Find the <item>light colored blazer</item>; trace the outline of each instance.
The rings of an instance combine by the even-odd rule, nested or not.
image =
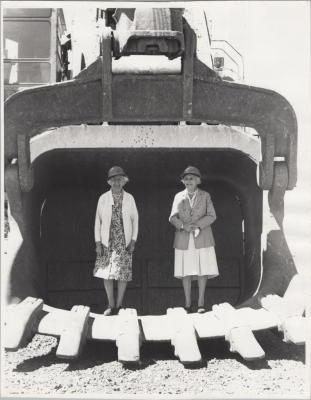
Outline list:
[[[214,246],[215,243],[212,231],[211,224],[216,220],[216,215],[211,198],[208,192],[198,189],[197,198],[191,216],[191,210],[190,203],[187,197],[186,190],[184,190],[176,194],[174,199],[169,221],[176,229],[175,233],[174,248],[182,250],[188,249],[190,233],[181,229],[182,224],[196,223],[200,228],[200,232],[198,236],[194,238],[195,248],[204,248]]]
[[[95,242],[99,242],[108,247],[109,241],[110,228],[112,213],[112,206],[114,202],[111,190],[101,195],[98,202],[95,220],[94,232],[95,236]],[[138,213],[135,201],[133,196],[125,191],[123,191],[122,210],[122,214],[126,246],[128,246],[131,240],[137,240],[138,230]]]

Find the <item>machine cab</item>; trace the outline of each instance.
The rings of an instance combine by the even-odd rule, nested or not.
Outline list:
[[[70,76],[68,69],[68,57],[67,53],[70,48],[69,43],[70,38],[66,37],[66,28],[65,21],[62,9],[42,8],[3,8],[3,49],[4,71],[4,97],[5,99],[10,95],[21,89],[57,82],[68,79]]]

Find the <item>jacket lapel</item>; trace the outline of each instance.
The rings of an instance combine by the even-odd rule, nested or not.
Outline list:
[[[198,194],[197,192],[198,199],[197,204],[198,204],[202,201],[203,197],[204,194],[202,190],[198,189]]]
[[[187,190],[185,189],[182,193],[182,197],[183,199],[187,199]]]
[[[187,191],[186,189],[182,192],[182,196],[181,196],[183,204],[184,204],[184,208],[188,208],[189,204],[189,202],[187,196]]]

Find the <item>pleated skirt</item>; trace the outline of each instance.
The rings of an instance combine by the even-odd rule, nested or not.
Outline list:
[[[196,249],[195,247],[193,234],[190,234],[189,245],[187,250],[175,249],[174,272],[174,276],[180,279],[186,276],[192,276],[192,279],[196,279],[200,276],[206,276],[210,279],[218,276],[219,274],[218,266],[214,246],[209,247],[205,248]]]

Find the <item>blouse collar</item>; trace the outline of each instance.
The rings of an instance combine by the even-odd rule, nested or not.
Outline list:
[[[111,189],[110,189],[108,193],[109,199],[109,203],[110,205],[114,205],[114,201],[113,196]],[[123,193],[123,202],[126,195],[127,191],[126,193],[124,189],[122,189]]]
[[[183,193],[183,197],[186,199],[187,199],[189,195],[188,194],[187,189],[184,189]],[[201,189],[197,188],[194,193],[195,197],[196,196],[200,194],[200,190]]]

